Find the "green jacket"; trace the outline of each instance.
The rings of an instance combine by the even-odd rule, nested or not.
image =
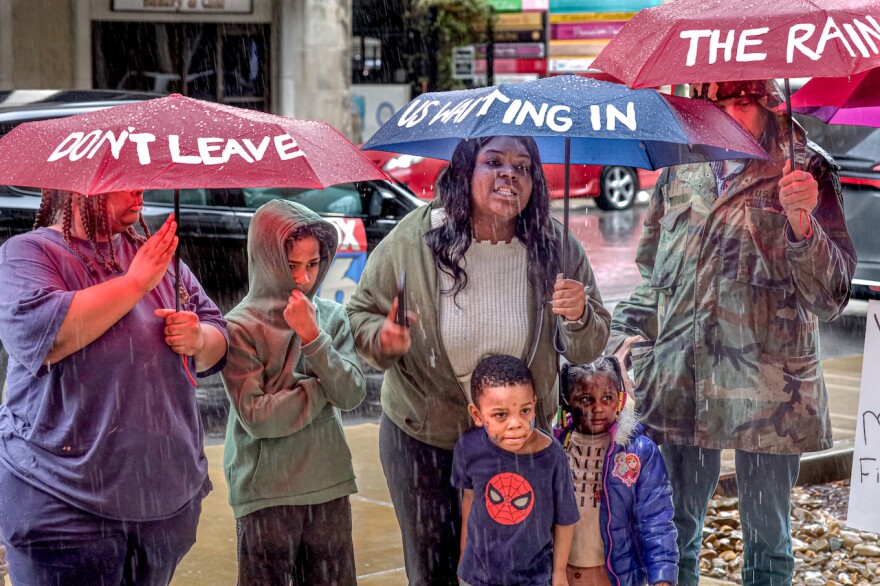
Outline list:
[[[229,356],[222,377],[231,406],[224,449],[224,469],[229,488],[229,501],[236,518],[270,506],[320,504],[357,492],[350,453],[343,432],[338,410],[355,409],[365,396],[365,384],[344,307],[334,302],[314,297],[336,253],[337,229],[305,207],[277,199],[264,205],[255,213],[248,233],[249,293],[226,317],[229,323]],[[318,281],[308,295],[313,301],[321,334],[305,346],[282,318],[294,281],[288,267],[284,241],[295,228],[308,223],[323,231],[329,244],[322,249]]]
[[[827,395],[820,364],[818,319],[832,320],[840,316],[849,298],[856,256],[846,228],[836,165],[797,129],[798,168],[808,170],[819,183],[819,203],[812,215],[813,238],[796,243],[777,196],[787,149],[787,133],[781,131],[770,152],[774,161],[751,160],[718,197],[715,175],[708,163],[668,168],[657,183],[635,258],[644,280],[628,301],[619,303],[614,312],[609,349],[616,349],[626,336],[641,335],[650,341],[635,348],[632,357],[636,404],[653,439],[658,442],[718,449],[732,448],[761,453],[795,454],[832,447]]]
[[[376,367],[386,371],[380,397],[383,410],[393,422],[409,435],[429,445],[451,450],[461,433],[472,427],[465,393],[455,375],[443,348],[438,319],[439,289],[438,271],[430,249],[424,240],[424,234],[430,230],[432,205],[410,212],[370,255],[357,290],[347,306],[356,344],[363,358]],[[581,321],[565,323],[562,328],[567,347],[566,358],[574,363],[590,362],[600,355],[608,338],[610,315],[604,308],[585,252],[574,236],[569,235],[566,275],[592,287],[585,313]],[[528,301],[531,315],[529,335],[531,350],[525,358],[532,373],[538,398],[538,425],[548,430],[557,409],[557,356],[552,342],[557,318],[542,294],[531,290]],[[400,358],[384,355],[380,350],[379,333],[397,291],[397,277],[403,269],[406,273],[408,309],[417,313],[418,319],[411,332],[412,345],[408,353]],[[563,227],[554,221],[557,236],[562,239]]]

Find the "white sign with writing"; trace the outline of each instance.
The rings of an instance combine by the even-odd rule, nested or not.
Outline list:
[[[161,12],[206,12],[229,13],[252,13],[253,0],[113,0],[112,10],[116,11]]]
[[[880,301],[872,300],[869,304],[866,331],[855,443],[854,449],[847,525],[865,531],[880,532],[880,445],[880,359]]]
[[[474,46],[461,46],[453,48],[452,59],[453,70],[452,71],[452,78],[457,79],[464,80],[473,78],[474,74],[474,70],[475,50]]]

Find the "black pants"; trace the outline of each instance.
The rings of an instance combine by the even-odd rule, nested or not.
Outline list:
[[[380,457],[394,507],[401,530],[407,576],[411,586],[458,586],[457,567],[460,548],[461,510],[459,491],[451,486],[452,451],[437,448],[416,440],[404,432],[383,413],[380,424]]]
[[[237,583],[241,586],[288,586],[291,582],[298,586],[350,586],[356,584],[356,576],[352,538],[351,508],[349,498],[343,497],[329,502],[315,505],[277,506],[259,510],[237,520],[239,574]]]

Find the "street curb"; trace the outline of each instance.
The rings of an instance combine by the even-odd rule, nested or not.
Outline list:
[[[851,479],[854,445],[854,440],[842,440],[835,443],[834,447],[824,451],[805,454],[801,459],[799,474],[795,484],[799,486]],[[721,475],[717,490],[718,494],[725,497],[737,497],[736,472],[732,471]]]

